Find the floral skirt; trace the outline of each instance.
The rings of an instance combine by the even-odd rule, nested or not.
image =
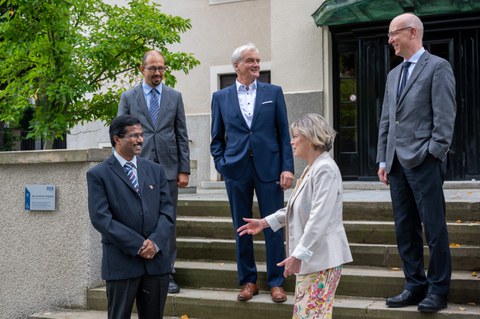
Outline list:
[[[337,267],[309,274],[296,276],[295,301],[293,315],[293,319],[327,319],[332,318],[333,303],[335,292],[340,281],[342,266]]]

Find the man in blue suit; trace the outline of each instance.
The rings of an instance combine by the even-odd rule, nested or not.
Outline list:
[[[232,216],[236,243],[238,278],[241,289],[237,300],[246,301],[258,294],[257,273],[251,236],[238,236],[237,229],[244,224],[244,218],[252,218],[253,195],[256,194],[262,219],[284,206],[284,198],[283,191],[289,188],[293,181],[293,157],[291,148],[286,106],[282,89],[277,86],[257,81],[260,70],[260,58],[259,51],[252,43],[238,47],[233,53],[231,60],[238,78],[234,84],[213,94],[212,101],[211,151],[217,171],[224,176]],[[266,246],[267,272],[267,282],[271,289],[272,301],[277,302],[284,302],[287,298],[282,286],[284,281],[283,268],[276,265],[285,259],[283,232],[266,229],[264,233]]]
[[[103,250],[102,265],[102,277],[106,282],[109,319],[129,319],[135,299],[139,318],[152,319],[163,318],[163,312],[168,290],[169,276],[171,270],[170,257],[168,253],[168,241],[174,227],[173,208],[169,193],[168,181],[163,168],[158,164],[138,156],[142,152],[143,134],[140,122],[137,118],[127,115],[116,117],[112,122],[109,131],[112,145],[115,149],[113,155],[87,172],[89,214],[93,226],[101,233]]]

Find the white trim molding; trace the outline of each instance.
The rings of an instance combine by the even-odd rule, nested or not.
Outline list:
[[[238,2],[253,1],[251,0],[209,0],[209,5],[215,5],[229,3]]]

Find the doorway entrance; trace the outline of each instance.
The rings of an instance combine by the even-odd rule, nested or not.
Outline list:
[[[378,125],[381,113],[386,77],[389,71],[402,62],[402,58],[395,56],[386,36],[389,21],[368,25],[332,27],[333,58],[334,68],[334,126],[338,133],[335,148],[335,157],[345,180],[377,180],[376,148],[377,144]],[[451,63],[456,78],[457,112],[453,142],[447,158],[447,180],[467,180],[480,178],[480,127],[476,124],[480,122],[480,13],[476,15],[422,18],[425,30],[424,41],[425,50],[444,58]]]

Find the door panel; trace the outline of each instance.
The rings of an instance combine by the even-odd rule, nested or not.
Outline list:
[[[335,157],[345,180],[377,180],[376,147],[378,135],[378,125],[381,113],[386,77],[389,71],[404,59],[395,55],[385,35],[389,23],[379,25],[331,28],[333,45],[334,79],[334,127],[339,132],[335,146]],[[426,32],[424,39],[424,47],[430,52],[446,59],[451,63],[456,80],[457,110],[456,124],[451,148],[447,158],[447,180],[480,179],[480,105],[480,14],[469,16],[447,17],[443,20],[433,17],[424,21]],[[347,70],[355,70],[348,74]]]

